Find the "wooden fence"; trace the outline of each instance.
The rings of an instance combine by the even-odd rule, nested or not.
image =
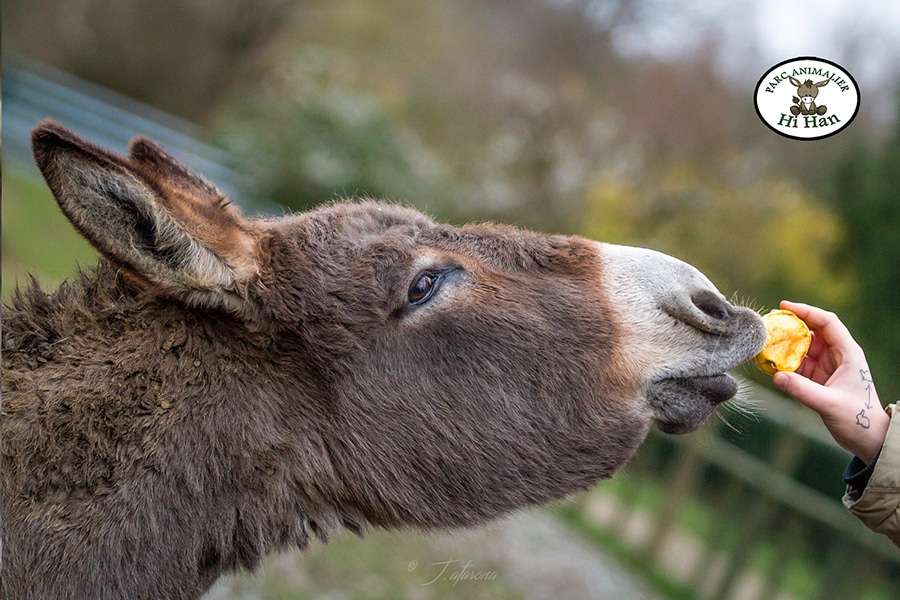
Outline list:
[[[900,599],[900,551],[884,537],[868,531],[840,502],[841,476],[850,456],[836,446],[813,413],[767,390],[748,385],[746,390],[760,402],[754,418],[738,418],[735,429],[715,418],[699,432],[681,437],[653,433],[635,458],[615,480],[614,509],[598,516],[589,495],[579,507],[579,518],[589,526],[599,523],[628,547],[633,559],[653,565],[678,580],[689,596],[713,600],[828,599]],[[809,475],[833,482],[831,489],[823,493]],[[635,520],[644,524],[635,535]],[[609,495],[601,484],[597,494]],[[656,498],[648,508],[645,497]]]

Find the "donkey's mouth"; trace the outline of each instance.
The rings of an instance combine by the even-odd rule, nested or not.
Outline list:
[[[734,378],[724,373],[710,376],[682,377],[662,379],[651,384],[648,393],[648,401],[655,414],[657,426],[665,433],[680,434],[691,432],[703,424],[719,404],[733,397],[737,393],[738,385]]]

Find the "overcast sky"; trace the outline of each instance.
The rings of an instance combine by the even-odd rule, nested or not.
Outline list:
[[[693,52],[715,40],[716,59],[724,75],[730,80],[752,88],[760,76],[770,67],[782,61],[799,56],[816,56],[834,61],[851,73],[860,85],[865,105],[878,117],[890,118],[895,114],[897,83],[900,76],[900,2],[868,2],[857,0],[642,0],[637,3],[640,13],[634,25],[617,28],[613,34],[617,46],[626,57],[647,54],[663,59]]]

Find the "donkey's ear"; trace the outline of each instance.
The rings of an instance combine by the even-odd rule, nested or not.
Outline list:
[[[222,308],[238,313],[247,312],[245,286],[258,271],[259,239],[237,211],[215,187],[180,165],[152,143],[142,140],[132,142],[132,157],[125,159],[87,142],[56,123],[44,121],[32,131],[32,144],[36,161],[63,212],[84,237],[109,260],[155,293],[177,298],[194,305]]]
[[[157,144],[142,135],[131,140],[129,147],[131,164],[151,178],[164,184],[190,193],[212,204],[229,205],[228,198],[216,186],[178,162],[175,158],[166,152]]]

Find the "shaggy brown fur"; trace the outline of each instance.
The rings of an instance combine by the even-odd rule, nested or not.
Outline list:
[[[622,466],[666,408],[652,408],[650,375],[628,360],[629,332],[604,280],[607,267],[597,244],[578,238],[544,236],[497,226],[452,227],[435,223],[413,210],[369,202],[347,203],[277,220],[245,221],[216,189],[144,139],[136,141],[128,158],[111,155],[52,123],[43,123],[33,135],[37,161],[64,212],[106,259],[50,293],[32,283],[16,293],[4,310],[2,460],[3,598],[197,598],[226,570],[254,567],[268,551],[306,545],[340,525],[360,533],[366,524],[433,528],[473,524],[585,488]],[[707,298],[689,319],[666,317],[679,337],[738,348],[713,366],[675,377],[701,376],[681,410],[700,421],[733,391],[717,374],[751,356],[761,343],[756,315]],[[728,333],[714,333],[707,322],[727,323]]]

